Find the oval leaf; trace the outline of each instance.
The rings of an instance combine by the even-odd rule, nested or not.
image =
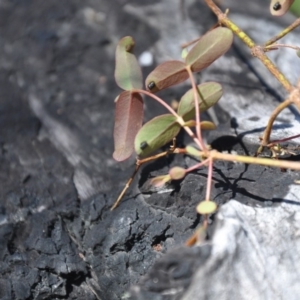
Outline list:
[[[294,1],[295,0],[271,0],[270,9],[271,14],[274,16],[281,16],[285,14],[289,9],[292,5]]]
[[[195,127],[196,125],[196,121],[192,119],[193,120],[189,120],[183,124],[185,125],[183,126],[191,127]]]
[[[209,121],[202,121],[201,123],[200,121],[200,126],[202,130],[214,130],[216,129],[216,125],[213,123]]]
[[[200,100],[199,105],[200,113],[205,111],[212,106],[216,104],[221,97],[223,92],[222,91],[222,87],[219,83],[213,82],[206,82],[208,83],[203,83],[197,86]],[[183,95],[180,101],[178,109],[178,114],[183,117],[184,121],[188,121],[195,118],[194,94],[193,89],[190,89]]]
[[[203,130],[214,130],[216,129],[216,125],[213,123],[209,121],[203,121],[201,122],[200,123],[200,128]],[[184,125],[188,127],[196,127],[196,121],[192,119],[192,120],[187,121]]]
[[[122,38],[119,42],[117,46],[115,57],[116,61],[115,72],[115,80],[119,87],[125,90],[142,89],[143,85],[142,81],[143,81],[141,69],[135,56],[133,53],[133,50],[135,43],[132,37],[129,36]]]
[[[180,61],[172,60],[174,61],[168,61],[163,63],[159,65],[150,73],[146,79],[146,87],[150,92],[154,93],[169,87],[180,83],[186,80],[189,76],[184,63]]]
[[[211,201],[202,201],[197,205],[196,209],[199,214],[211,214],[215,212],[217,208],[217,204],[215,202]]]
[[[191,70],[194,72],[198,72],[203,69],[207,67],[226,52],[231,46],[233,39],[233,34],[231,30],[227,28],[219,27],[210,31],[201,37],[192,49],[191,49],[186,58],[186,64],[191,66]]]
[[[176,117],[170,114],[166,114],[154,118],[145,124],[143,126],[140,130],[136,136],[135,141],[135,150],[137,154],[141,157],[147,156],[153,152],[160,148],[172,140],[179,132],[181,127],[176,121]]]
[[[115,118],[114,131],[114,142],[115,150],[113,154],[113,158],[118,161],[123,161],[130,157],[134,149],[134,140],[138,131],[139,131],[142,126],[143,118],[143,100],[141,95],[137,93],[133,93],[129,91],[123,91],[116,100]]]
[[[186,173],[186,169],[179,167],[174,167],[169,170],[169,174],[172,180],[178,180],[184,178],[184,177]]]

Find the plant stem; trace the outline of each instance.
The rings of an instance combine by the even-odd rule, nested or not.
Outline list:
[[[118,206],[124,195],[127,190],[131,184],[141,165],[140,163],[139,165],[137,161],[136,164],[135,169],[133,173],[127,182],[122,191],[119,195],[117,199],[114,203],[110,210],[112,211],[113,210]]]
[[[213,150],[209,152],[209,156],[215,160],[215,159],[228,161],[245,163],[246,164],[253,164],[266,166],[273,167],[283,168],[296,170],[300,170],[300,163],[298,162],[289,161],[283,160],[276,160],[268,158],[261,158],[245,156],[228,154],[226,153],[221,153],[215,150]],[[202,153],[200,154],[204,155],[206,154]]]
[[[169,154],[185,154],[186,152],[185,148],[171,148],[171,149],[155,155],[142,159],[137,159],[135,169],[133,173],[127,182],[122,191],[119,195],[117,199],[114,203],[110,210],[112,211],[113,210],[118,206],[123,197],[125,193],[128,189],[137,173],[142,164],[152,161],[165,156]]]
[[[269,143],[271,133],[274,121],[275,121],[280,112],[294,102],[289,98],[287,99],[276,107],[272,113],[270,117],[266,128],[264,132],[261,144],[263,147],[268,145]]]
[[[285,138],[276,140],[273,140],[266,146],[270,147],[275,145],[281,143],[294,139],[300,137],[300,134],[299,134]]]
[[[209,157],[209,163],[208,170],[207,181],[206,196],[205,201],[210,201],[211,190],[212,182],[213,165],[213,158],[211,157]]]
[[[275,43],[277,44],[268,45],[270,46],[265,46],[264,48],[265,52],[267,49],[267,51],[271,50],[275,50],[281,47],[282,48],[289,48],[297,51],[298,50],[300,49],[298,46],[289,45],[285,44],[281,44]]]
[[[175,110],[163,100],[154,94],[149,92],[145,90],[136,89],[131,92],[134,92],[144,94],[152,98],[158,102],[163,106],[173,115],[178,119],[178,123],[182,126],[184,126],[184,121],[175,111]]]
[[[209,158],[208,158],[203,161],[194,165],[191,167],[187,169],[186,168],[186,173],[188,173],[194,170],[198,169],[202,166],[206,164],[209,160]]]
[[[196,43],[200,38],[200,37],[197,38],[181,45],[182,50],[183,49],[188,47],[191,46],[191,45]]]
[[[293,89],[290,93],[288,98],[285,101],[278,105],[272,113],[270,117],[266,128],[264,132],[263,137],[261,144],[261,145],[257,151],[256,155],[260,154],[265,146],[268,146],[272,129],[273,124],[275,120],[281,111],[290,105],[293,104],[297,107],[300,112],[300,92],[299,88],[293,88]]]
[[[213,12],[217,17],[220,24],[224,25],[233,31],[246,45],[250,48],[254,47],[255,45],[254,41],[244,32],[234,23],[227,17],[227,14],[223,13],[217,5],[211,0],[205,0],[206,3]]]
[[[200,113],[199,104],[200,102],[198,90],[195,82],[193,74],[189,65],[186,68],[190,78],[192,85],[194,96],[195,115],[196,123],[196,134],[200,144],[201,144],[201,150],[204,150],[202,151],[207,152],[207,148],[204,143],[202,137],[200,125]]]
[[[227,27],[233,31],[251,50],[252,55],[258,58],[267,68],[274,76],[284,87],[289,93],[293,88],[291,84],[286,78],[278,69],[273,63],[265,54],[262,46],[257,46],[251,38],[244,32],[222,12],[212,0],[205,0],[206,3],[210,8],[216,15],[220,23],[221,24]]]
[[[274,43],[278,40],[280,39],[300,25],[300,18],[296,19],[291,25],[286,28],[277,35],[265,43],[265,46],[268,46]]]
[[[173,115],[177,118],[177,121],[184,129],[197,145],[201,150],[204,150],[203,145],[204,145],[202,141],[202,144],[200,141],[195,135],[191,129],[187,126],[185,126],[185,122],[182,118],[182,117],[177,114],[172,108],[172,107],[167,104],[167,103],[157,96],[145,90],[141,90],[137,89],[138,90],[133,90],[133,92],[141,93],[153,98],[153,99],[157,101],[162,105]]]

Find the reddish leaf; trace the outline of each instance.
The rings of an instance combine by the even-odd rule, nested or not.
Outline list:
[[[135,43],[132,37],[128,36],[121,39],[118,44],[115,57],[116,57],[115,76],[115,80],[119,87],[125,90],[142,89],[143,85],[142,73],[140,67],[136,58],[133,52],[132,54]]]
[[[191,66],[191,70],[194,72],[198,72],[203,69],[207,67],[226,52],[231,46],[233,39],[233,34],[231,30],[223,27],[219,27],[212,30],[202,36],[199,40],[189,52],[186,58],[186,64]]]
[[[134,140],[137,133],[140,129],[142,125],[143,119],[143,100],[141,95],[137,93],[133,93],[130,91],[123,91],[116,100],[115,118],[114,135],[114,142],[115,150],[113,154],[113,158],[118,161],[123,161],[130,157],[134,149]]]
[[[150,73],[146,79],[146,87],[150,92],[154,93],[161,90],[180,83],[186,80],[189,76],[186,70],[186,67],[184,63],[180,61],[172,60],[174,61],[168,61],[163,63],[159,65]]]

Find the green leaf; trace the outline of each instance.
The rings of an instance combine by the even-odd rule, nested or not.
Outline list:
[[[115,150],[113,154],[113,158],[118,161],[123,161],[130,157],[134,149],[134,140],[138,131],[139,131],[142,126],[143,118],[143,101],[142,96],[138,93],[133,93],[130,91],[123,91],[115,101],[116,105],[115,112],[114,139]]]
[[[135,43],[132,37],[126,36],[120,40],[117,46],[115,57],[116,61],[115,72],[115,80],[119,87],[125,90],[139,89],[143,89],[143,81],[141,69],[135,56],[133,53],[133,50]]]
[[[292,13],[298,17],[300,17],[300,0],[296,0],[293,4],[290,9]]]
[[[181,58],[184,59],[185,59],[188,54],[188,52],[187,48],[184,48],[181,53]]]
[[[202,201],[197,205],[196,209],[199,214],[211,214],[215,212],[217,208],[217,204],[215,202],[211,201]]]
[[[171,178],[173,180],[178,180],[184,178],[186,173],[186,169],[179,167],[174,167],[169,170],[170,179]]]
[[[203,35],[190,51],[186,58],[186,64],[191,66],[191,70],[194,72],[198,72],[203,69],[207,67],[226,52],[231,46],[233,39],[233,34],[231,30],[223,27],[219,27],[214,29]]]
[[[213,82],[206,82],[208,83],[203,83],[197,86],[200,100],[199,105],[200,113],[205,111],[218,102],[222,95],[222,87],[219,83]],[[190,89],[183,95],[180,101],[178,109],[178,114],[183,117],[184,121],[188,121],[195,118],[194,94],[193,89]]]
[[[180,83],[186,80],[189,76],[184,63],[180,61],[173,60],[169,61],[163,63],[159,65],[150,73],[146,79],[146,87],[150,92],[154,93],[169,87]]]
[[[203,130],[214,130],[216,129],[216,125],[213,123],[209,121],[201,121],[200,124],[200,128]]]
[[[172,140],[180,131],[181,127],[176,121],[176,117],[170,114],[166,114],[154,118],[145,124],[143,126],[140,130],[136,136],[135,141],[135,150],[137,154],[141,157],[145,157],[163,146]]]

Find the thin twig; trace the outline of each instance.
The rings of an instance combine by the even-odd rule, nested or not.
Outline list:
[[[274,76],[284,87],[288,91],[286,92],[291,92],[293,88],[292,84],[285,77],[265,54],[262,47],[256,45],[252,39],[233,22],[227,17],[227,15],[222,12],[212,0],[205,0],[206,3],[210,8],[217,16],[220,23],[221,24],[229,28],[251,49],[251,53],[261,61]]]
[[[207,151],[207,147],[206,147],[204,142],[203,142],[201,130],[200,125],[200,111],[199,106],[200,100],[197,86],[196,85],[193,74],[191,70],[190,66],[189,66],[186,68],[190,78],[192,85],[194,96],[195,115],[196,127],[196,132],[198,140],[201,146],[201,148],[199,148],[205,152]]]
[[[296,19],[291,25],[286,28],[277,35],[271,39],[266,42],[265,45],[266,46],[268,46],[274,43],[278,40],[280,39],[289,33],[300,25],[300,18]]]

